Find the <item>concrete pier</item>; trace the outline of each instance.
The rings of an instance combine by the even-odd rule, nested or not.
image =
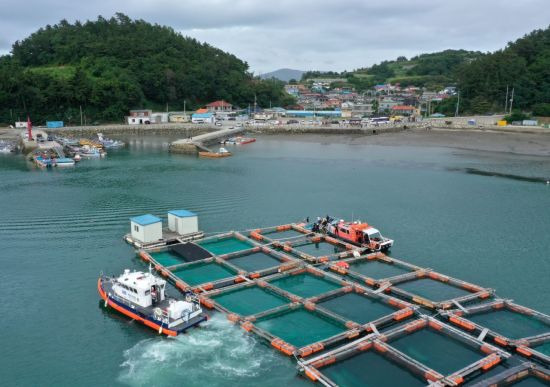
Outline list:
[[[206,147],[207,144],[215,142],[220,139],[233,136],[243,132],[245,129],[242,127],[234,127],[236,128],[221,129],[217,131],[203,134],[185,139],[181,139],[173,142],[170,145],[170,151],[180,153],[195,153],[198,151],[212,151]]]

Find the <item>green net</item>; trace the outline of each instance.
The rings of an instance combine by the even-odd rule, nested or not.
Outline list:
[[[212,298],[218,303],[232,312],[244,316],[255,314],[267,310],[289,303],[290,301],[264,289],[256,287],[248,287],[215,296]]]
[[[367,298],[354,293],[349,293],[342,296],[336,297],[319,303],[319,306],[323,307],[349,320],[362,324],[372,321],[397,311],[388,305],[376,300]]]
[[[268,318],[258,320],[255,324],[260,328],[276,336],[298,348],[330,337],[345,331],[343,327],[336,323],[323,318],[316,314],[302,309],[296,309]]]
[[[194,286],[205,283],[219,280],[225,278],[235,276],[236,273],[216,263],[201,264],[203,263],[193,265],[174,271],[174,274],[188,284]]]
[[[273,285],[301,297],[307,298],[339,288],[339,286],[333,283],[308,273],[293,275],[275,280],[270,282]]]
[[[550,327],[541,321],[526,315],[503,309],[504,310],[491,311],[484,313],[476,314],[469,316],[464,316],[468,319],[499,334],[512,339],[517,339],[537,335],[543,333],[550,332]]]
[[[428,299],[437,302],[443,301],[463,296],[471,293],[466,290],[435,280],[428,278],[423,278],[394,285],[398,288]]]
[[[258,271],[263,270],[269,268],[275,267],[283,263],[274,257],[264,253],[259,252],[235,258],[231,258],[228,262],[248,272]]]
[[[423,329],[401,337],[388,343],[393,347],[436,371],[444,375],[450,374],[482,358],[483,354],[453,338],[433,331],[429,329]]]
[[[197,243],[202,247],[207,250],[211,253],[215,255],[221,255],[235,252],[250,249],[254,246],[250,244],[233,237],[225,238],[226,239],[208,241],[204,242]]]

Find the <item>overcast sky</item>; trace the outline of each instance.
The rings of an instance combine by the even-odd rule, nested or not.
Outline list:
[[[107,18],[119,11],[135,18],[170,26],[185,35],[193,37],[232,53],[249,63],[251,70],[258,74],[285,67],[303,70],[351,70],[402,55],[409,57],[420,53],[437,51],[449,48],[488,51],[493,51],[537,28],[546,28],[550,23],[550,0],[331,0],[124,0],[0,0],[0,54],[8,53],[14,41],[24,38],[40,27],[65,19],[69,21],[95,19],[99,14]]]

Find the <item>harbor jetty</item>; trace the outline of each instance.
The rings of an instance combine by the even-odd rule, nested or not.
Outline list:
[[[230,137],[243,132],[246,128],[242,127],[236,127],[218,130],[214,132],[205,133],[197,136],[175,141],[170,144],[170,151],[180,153],[197,153],[198,151],[213,152],[206,145],[214,142],[218,142],[220,139]]]
[[[410,378],[409,382],[441,386],[476,385],[503,385],[512,380],[534,379],[547,384],[550,380],[550,358],[547,347],[550,342],[550,316],[499,297],[494,290],[442,274],[431,268],[420,267],[379,252],[373,252],[313,228],[311,223],[296,222],[276,226],[220,233],[203,237],[198,227],[198,215],[184,210],[168,212],[168,234],[164,235],[161,219],[150,215],[132,218],[130,232],[124,239],[136,247],[138,256],[181,291],[195,293],[204,307],[225,314],[228,320],[264,340],[281,353],[296,358],[298,371],[314,382],[327,386],[337,386],[338,382],[331,378],[343,365],[354,368],[353,375],[366,374],[372,362],[388,362],[395,371],[404,370],[402,378]],[[365,358],[364,364],[349,359]]]

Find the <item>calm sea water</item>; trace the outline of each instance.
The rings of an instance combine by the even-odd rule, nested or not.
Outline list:
[[[550,271],[550,186],[538,182],[473,174],[472,170],[527,177],[550,177],[550,159],[503,154],[481,153],[438,148],[329,144],[330,139],[314,142],[264,137],[254,144],[237,149],[234,157],[221,160],[204,160],[166,152],[167,138],[132,138],[128,148],[111,152],[105,160],[83,161],[75,169],[44,171],[35,169],[20,157],[0,156],[0,304],[3,357],[0,370],[3,385],[195,385],[240,383],[244,385],[310,385],[296,375],[292,361],[272,351],[267,345],[226,322],[224,316],[216,316],[205,326],[177,339],[162,339],[152,332],[102,308],[95,288],[99,272],[117,273],[126,268],[144,268],[121,238],[129,228],[129,217],[149,212],[163,216],[167,210],[183,208],[199,213],[201,229],[212,232],[272,225],[328,214],[349,218],[368,220],[397,241],[391,255],[418,265],[434,268],[443,273],[498,290],[498,295],[515,299],[518,303],[550,313],[548,278]]]

